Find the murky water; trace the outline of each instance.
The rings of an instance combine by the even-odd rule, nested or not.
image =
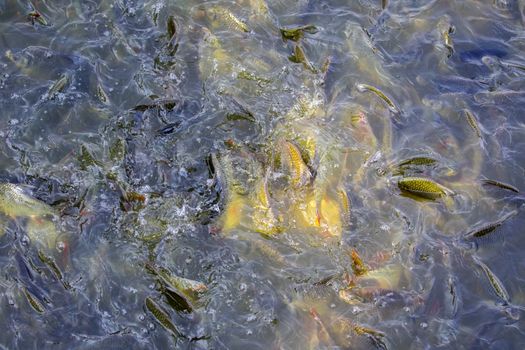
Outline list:
[[[274,0],[200,1],[26,1],[0,0],[0,178],[47,204],[57,213],[53,220],[19,212],[2,203],[0,251],[1,344],[3,348],[108,349],[163,349],[167,348],[264,349],[348,348],[357,349],[520,349],[525,341],[523,208],[524,170],[525,124],[522,114],[525,103],[525,4],[522,0],[286,1]],[[192,298],[169,284],[169,275],[182,277],[205,284]],[[409,180],[428,186],[421,193],[410,187],[400,190]]]

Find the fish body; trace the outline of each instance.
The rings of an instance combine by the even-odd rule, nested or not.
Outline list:
[[[510,302],[510,298],[509,294],[501,281],[492,271],[489,267],[480,260],[476,258],[475,260],[476,264],[480,267],[486,276],[493,290],[497,297],[498,297],[504,302],[508,304]]]
[[[355,249],[352,249],[350,256],[351,256],[352,264],[352,269],[355,275],[357,276],[361,276],[367,273],[367,269],[363,262],[361,258]]]
[[[33,309],[37,312],[41,314],[44,313],[45,309],[43,304],[39,301],[37,297],[27,290],[27,288],[23,288],[23,292],[26,298]]]
[[[0,213],[4,214],[12,219],[16,219],[23,218],[28,219],[26,230],[31,241],[36,242],[47,249],[51,249],[55,248],[58,235],[58,229],[53,219],[56,219],[58,215],[52,207],[28,194],[25,189],[19,185],[8,183],[0,183]]]
[[[255,231],[265,234],[274,234],[280,232],[282,228],[280,227],[278,219],[271,204],[270,197],[268,190],[268,183],[269,169],[263,178],[258,183],[255,188],[253,220],[254,228]]]
[[[214,22],[227,27],[231,29],[247,33],[251,31],[247,24],[236,16],[230,11],[225,8],[218,6],[214,6],[208,10],[211,16],[212,22]]]
[[[350,225],[351,215],[351,205],[350,200],[346,191],[342,186],[338,186],[337,191],[338,196],[339,198],[339,202],[341,209],[341,214],[344,226],[348,226]]]
[[[443,38],[444,44],[448,51],[448,57],[452,56],[452,55],[454,52],[454,47],[451,35],[454,33],[454,27],[450,26],[449,28],[444,31],[443,32]]]
[[[288,141],[284,141],[282,146],[285,157],[284,157],[287,161],[288,168],[290,172],[291,180],[291,184],[295,187],[301,187],[305,185],[309,182],[311,178],[311,174],[309,168],[305,163],[298,147],[294,144]]]
[[[63,74],[50,88],[47,94],[50,99],[54,99],[57,95],[57,94],[62,93],[69,82],[69,77],[67,74]]]
[[[452,194],[453,192],[447,188],[430,179],[421,177],[406,177],[398,180],[398,186],[403,192],[407,192],[416,196],[428,199],[434,200],[449,194]]]
[[[390,110],[394,113],[399,113],[399,109],[389,97],[385,95],[382,91],[375,87],[367,84],[357,84],[356,87],[359,92],[363,92],[368,91],[372,92],[382,99],[387,105]]]
[[[302,229],[310,229],[326,237],[340,237],[342,233],[343,222],[340,205],[334,198],[326,193],[322,195],[319,199],[313,191],[308,191],[303,198],[294,205],[290,213],[291,217],[297,228]]]
[[[283,40],[289,40],[296,41],[296,42],[303,38],[304,34],[305,33],[314,34],[318,32],[318,28],[313,25],[304,25],[302,26],[286,28],[281,28],[280,30]]]
[[[521,192],[519,190],[519,189],[512,185],[498,181],[489,179],[486,179],[482,180],[483,184],[498,187],[507,190],[517,193]]]
[[[498,220],[482,226],[475,229],[466,234],[464,238],[468,241],[485,238],[489,235],[493,234],[506,220],[513,216],[517,214],[517,210],[515,210],[505,215],[503,218]]]
[[[173,336],[178,337],[182,337],[181,333],[172,322],[170,317],[168,313],[160,307],[154,299],[150,297],[146,297],[145,302],[146,309],[152,314],[163,327],[172,333]]]
[[[466,119],[470,126],[476,134],[478,138],[481,138],[482,137],[480,128],[479,127],[477,119],[471,111],[467,110],[464,111]]]
[[[313,73],[317,73],[317,70],[308,59],[301,45],[295,45],[294,51],[293,55],[289,57],[290,61],[291,61],[295,63],[302,63],[304,68],[312,72]]]
[[[421,156],[423,157],[414,157],[403,161],[398,164],[398,167],[413,166],[418,166],[422,165],[423,166],[428,166],[436,164],[438,162],[434,159],[429,157],[425,157]]]
[[[19,217],[32,218],[43,218],[56,216],[56,214],[52,207],[28,194],[24,188],[19,185],[8,183],[0,183],[0,212],[14,219]]]

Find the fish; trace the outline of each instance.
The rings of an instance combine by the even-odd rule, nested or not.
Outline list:
[[[342,233],[344,216],[341,212],[339,203],[328,195],[322,197],[320,204],[316,204],[316,216],[317,224],[321,229],[322,234],[328,237],[340,237]]]
[[[167,35],[169,42],[171,42],[176,39],[177,31],[177,25],[175,19],[173,15],[170,15],[167,20],[166,26],[167,30]]]
[[[478,138],[482,138],[481,130],[480,130],[477,119],[472,112],[467,109],[465,109],[464,112],[466,118],[470,126],[476,134]]]
[[[106,105],[110,103],[109,98],[107,94],[104,89],[100,83],[98,83],[96,89],[96,95],[100,102],[101,102]]]
[[[126,141],[122,138],[119,137],[113,141],[109,148],[109,157],[111,161],[115,162],[119,162],[123,161],[126,154],[126,150],[127,146]]]
[[[367,117],[362,111],[358,111],[350,114],[350,122],[353,129],[352,135],[354,139],[358,142],[368,146],[370,150],[376,150],[378,141],[374,133]]]
[[[256,196],[258,203],[263,209],[269,209],[270,207],[270,198],[268,190],[268,183],[269,169],[268,169],[263,178],[259,183],[258,188],[257,186]]]
[[[165,136],[173,133],[179,130],[181,126],[182,122],[181,121],[177,121],[175,122],[166,124],[166,125],[158,130],[157,131],[157,135],[161,136]]]
[[[21,217],[36,219],[48,218],[47,219],[58,217],[57,213],[51,206],[44,202],[35,198],[28,193],[27,189],[21,185],[9,183],[0,183],[0,212],[13,219]]]
[[[385,95],[382,91],[375,87],[367,84],[364,84],[360,83],[356,85],[356,87],[359,92],[363,92],[368,91],[372,92],[382,99],[387,105],[390,111],[397,114],[401,112],[400,111],[399,109],[389,97]]]
[[[444,30],[442,34],[443,36],[444,44],[448,51],[447,57],[450,58],[454,52],[454,47],[451,35],[455,32],[455,27],[451,25],[446,29]]]
[[[239,227],[245,217],[245,211],[250,207],[249,196],[247,196],[249,191],[248,184],[243,181],[234,169],[237,160],[230,152],[226,152],[220,155],[212,153],[211,161],[215,174],[215,182],[218,187],[218,191],[220,194],[220,205],[222,209],[222,213],[219,222],[220,231],[227,233],[234,229]],[[243,167],[247,164],[241,163]],[[243,162],[245,159],[241,159]]]
[[[408,172],[422,172],[422,167],[432,167],[436,165],[438,160],[429,157],[422,156],[418,157],[413,157],[400,162],[394,165],[389,165],[385,170],[391,170],[393,175],[404,175]]]
[[[271,235],[282,231],[282,227],[279,226],[279,221],[272,207],[268,190],[268,179],[270,170],[269,167],[262,179],[260,179],[256,185],[254,199],[254,209],[253,218],[254,230],[262,234]]]
[[[246,199],[238,194],[234,193],[231,198],[226,204],[225,208],[221,216],[221,227],[222,231],[227,233],[236,228],[240,226],[244,213],[244,209],[248,204]]]
[[[148,296],[145,300],[145,304],[146,308],[164,328],[169,331],[172,335],[176,337],[180,337],[184,338],[183,334],[180,332],[172,321],[168,313],[164,310],[157,303],[153,298]]]
[[[264,78],[248,71],[244,69],[237,74],[237,78],[256,82],[260,87],[264,87],[272,82],[272,80]]]
[[[169,99],[159,99],[151,103],[144,104],[138,105],[131,109],[134,111],[144,112],[148,110],[156,109],[161,110],[171,111],[179,104],[177,100]]]
[[[495,294],[499,298],[507,305],[510,301],[510,295],[501,281],[492,271],[489,267],[478,258],[474,257],[475,263],[481,268],[488,280]]]
[[[304,68],[312,72],[313,73],[317,73],[317,71],[307,57],[302,46],[297,44],[294,48],[294,52],[293,55],[289,56],[289,60],[292,62],[297,63],[302,63]]]
[[[71,285],[66,281],[65,281],[62,273],[60,269],[55,261],[51,256],[47,256],[43,251],[39,249],[38,252],[38,256],[40,260],[41,261],[48,266],[57,280],[61,282],[65,289],[67,290],[71,289]]]
[[[361,276],[367,273],[368,269],[367,269],[359,255],[355,249],[352,249],[350,255],[352,262],[352,269],[355,275],[357,276]]]
[[[167,37],[168,41],[166,47],[165,45],[164,52],[169,56],[174,56],[177,51],[179,44],[178,46],[177,27],[177,23],[174,16],[170,15],[167,20],[166,27]],[[160,59],[160,57],[157,58]]]
[[[213,6],[208,11],[211,15],[213,20],[217,21],[217,22],[230,28],[231,29],[247,33],[251,31],[247,24],[236,16],[230,11],[222,7],[218,6]]]
[[[58,94],[63,92],[69,82],[69,76],[66,74],[64,74],[56,81],[53,84],[49,89],[47,95],[49,99],[55,99]]]
[[[28,17],[32,24],[33,26],[35,23],[36,22],[44,26],[48,26],[49,24],[43,15],[38,11],[31,5],[32,9],[33,8],[31,12],[29,12]]]
[[[502,182],[494,180],[488,179],[483,179],[482,181],[484,185],[489,185],[501,188],[507,190],[517,193],[520,193],[519,189],[512,185]]]
[[[511,217],[517,214],[517,210],[513,210],[507,214],[502,218],[498,220],[482,226],[475,229],[465,234],[463,238],[467,241],[469,241],[484,238],[489,235],[494,233],[503,223]]]
[[[351,203],[348,194],[344,188],[340,185],[337,189],[337,193],[339,197],[339,201],[341,208],[341,214],[343,223],[346,227],[350,225],[351,217]]]
[[[403,161],[397,164],[398,167],[404,167],[414,165],[418,166],[421,165],[428,166],[433,165],[437,163],[437,160],[433,159],[433,158],[421,156],[422,157],[414,157]]]
[[[319,346],[320,345],[323,345],[328,347],[332,347],[334,346],[333,341],[329,332],[324,323],[321,319],[320,316],[314,308],[311,308],[309,312],[310,314],[313,318],[317,325],[317,336],[320,342]]]
[[[290,40],[296,42],[303,38],[304,34],[304,33],[315,34],[319,31],[318,30],[316,26],[312,25],[302,25],[302,26],[283,28],[279,29],[282,37],[284,41]]]
[[[84,144],[82,144],[77,159],[80,164],[80,168],[83,170],[87,170],[90,167],[97,167],[102,165],[102,163],[95,158]]]
[[[385,338],[385,334],[381,332],[355,323],[343,317],[339,317],[333,322],[334,330],[336,336],[343,344],[348,345],[344,348],[353,348],[353,344],[349,343],[349,334],[353,333],[359,336],[366,336],[375,348],[384,350],[388,349],[384,339]]]
[[[273,262],[279,265],[284,266],[286,265],[286,260],[282,254],[276,249],[269,244],[262,240],[253,240],[252,244],[259,252]]]
[[[421,177],[403,177],[398,182],[398,186],[402,191],[427,199],[434,200],[447,195],[451,195],[455,192],[447,188],[430,179]]]
[[[385,337],[384,333],[362,326],[358,325],[354,325],[353,329],[355,333],[362,336],[366,336],[374,346],[375,348],[380,349],[386,350],[388,348],[387,347],[383,339]]]
[[[207,291],[208,287],[203,283],[198,281],[185,278],[177,276],[172,273],[168,269],[161,267],[155,265],[151,263],[147,263],[145,266],[147,270],[157,276],[162,283],[166,286],[174,290],[178,291],[194,301],[197,301],[201,294]]]
[[[28,289],[24,287],[23,292],[31,307],[37,312],[41,314],[44,313],[45,309],[44,305],[38,300],[38,298],[28,291]]]
[[[288,164],[287,164],[291,174],[291,182],[294,187],[301,187],[309,183],[312,177],[311,173],[308,167],[305,163],[298,147],[294,144],[289,141],[282,141],[282,146],[285,160],[286,159]]]

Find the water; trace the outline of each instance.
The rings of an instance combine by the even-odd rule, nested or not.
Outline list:
[[[0,0],[0,174],[2,182],[25,184],[31,194],[59,211],[57,248],[44,249],[28,238],[35,219],[1,217],[0,245],[1,345],[5,348],[89,349],[94,348],[260,348],[519,349],[524,340],[523,307],[525,302],[522,253],[523,195],[481,183],[486,177],[524,189],[524,126],[523,115],[525,72],[524,1],[261,1],[33,1]],[[146,264],[168,269],[172,274],[202,282],[207,286],[190,313],[178,310],[162,291],[162,283]],[[401,193],[396,184],[401,176],[427,176],[456,193],[431,202]],[[282,152],[284,139],[297,146],[313,177],[294,187]],[[260,233],[269,221],[267,207],[254,205],[253,192],[265,178],[279,233],[268,236]],[[177,337],[145,307],[148,296],[159,305],[184,337]],[[505,217],[514,213],[489,235],[474,241],[460,239],[471,231]],[[211,155],[234,160],[231,172],[218,180]],[[297,42],[283,39],[279,29],[313,25]],[[433,165],[411,165],[399,170],[395,165],[414,156],[436,159]],[[355,249],[369,272],[358,278],[352,268],[351,252]],[[352,210],[348,224],[342,217],[340,190],[348,193]],[[491,270],[496,282],[480,268],[479,260]],[[325,212],[319,220],[316,204]]]

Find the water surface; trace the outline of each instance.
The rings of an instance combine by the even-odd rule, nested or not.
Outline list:
[[[59,267],[62,278],[38,255],[38,245],[27,240],[28,221],[1,216],[0,258],[1,346],[11,349],[157,348],[274,349],[334,348],[379,349],[519,349],[525,340],[523,259],[523,194],[482,183],[488,178],[524,189],[525,106],[524,2],[519,0],[287,1],[276,0],[200,1],[26,1],[0,0],[0,175],[2,182],[25,184],[37,198],[60,210],[58,246],[45,252]],[[172,274],[205,283],[207,288],[190,313],[171,304],[158,277],[146,268],[148,264],[168,269]],[[211,156],[236,158],[233,176],[246,188],[240,222],[222,230],[231,196],[217,175]],[[340,204],[336,191],[346,191],[351,202],[350,221],[318,226],[309,209],[308,193],[326,189],[326,199]],[[269,196],[282,224],[279,233],[266,235],[253,224],[256,211],[250,201],[256,185],[268,175]],[[404,176],[429,177],[454,192],[453,196],[433,201],[402,194],[396,183]],[[285,140],[297,146],[312,176],[310,182],[294,188],[282,154]],[[151,297],[165,312],[183,336],[175,336],[145,305]],[[485,238],[464,241],[462,237],[510,215],[507,220]],[[296,41],[283,38],[279,29],[315,25]],[[414,157],[432,158],[436,163],[398,169],[396,165]],[[357,278],[351,257],[352,249],[360,255],[369,273]],[[39,313],[23,291],[27,291],[44,306]],[[329,209],[342,216],[341,205],[335,204]],[[303,212],[313,223],[300,223]],[[365,86],[377,88],[388,100]]]

